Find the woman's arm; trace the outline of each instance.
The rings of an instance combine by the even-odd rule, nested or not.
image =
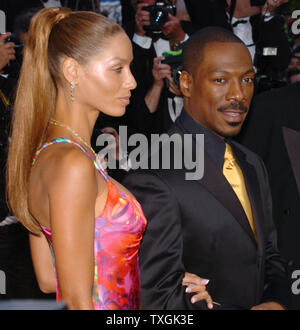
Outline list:
[[[65,301],[69,309],[93,309],[92,295],[92,291],[94,275],[94,239],[95,203],[98,191],[97,187],[96,172],[92,161],[79,150],[72,149],[65,154],[63,159],[59,160],[55,170],[55,175],[51,180],[49,191],[49,199],[50,219],[57,274],[62,300]],[[103,185],[105,185],[104,178]]]
[[[164,86],[164,78],[171,78],[171,69],[169,65],[161,63],[161,61],[165,59],[164,57],[156,57],[153,61],[153,68],[152,72],[153,76],[153,84],[145,96],[144,100],[150,112],[151,113],[152,113],[156,112],[160,99],[162,90]]]
[[[51,252],[46,238],[42,233],[39,235],[29,234],[29,238],[31,254],[33,264],[35,273],[40,290],[45,293],[54,293],[56,290],[56,281],[53,262]]]

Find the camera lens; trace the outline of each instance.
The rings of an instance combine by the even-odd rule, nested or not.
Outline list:
[[[149,26],[145,26],[143,27],[147,33],[148,36],[156,38],[160,37],[162,34],[162,28],[165,23],[169,20],[169,14],[176,15],[176,7],[172,5],[167,4],[165,1],[157,1],[154,5],[150,5],[146,7],[143,7],[143,10],[148,11],[150,14],[150,24]]]
[[[161,11],[157,11],[156,14],[155,23],[158,24],[159,24],[159,23],[162,18],[164,13],[162,12],[164,11],[159,10]]]

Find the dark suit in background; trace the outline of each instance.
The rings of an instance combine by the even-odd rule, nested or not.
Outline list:
[[[209,0],[205,1],[193,0],[185,0],[185,5],[189,15],[191,19],[191,25],[183,21],[183,26],[186,26],[186,28],[190,34],[204,27],[211,26],[219,26],[231,30],[231,27],[228,21],[226,13],[226,9],[227,5],[226,0]]]
[[[300,242],[299,238],[300,226],[300,196],[292,166],[292,160],[289,155],[285,139],[283,133],[283,126],[300,132],[300,110],[299,106],[300,96],[300,83],[296,83],[285,87],[261,94],[253,99],[252,107],[248,117],[239,137],[240,142],[261,156],[264,161],[270,177],[270,183],[273,200],[273,208],[274,220],[278,233],[278,245],[283,256],[289,261],[290,271],[296,270],[300,269]],[[300,296],[293,295],[293,307],[299,309],[300,307]],[[300,155],[300,142],[297,147]]]
[[[25,0],[27,1],[19,0],[1,0],[0,6],[0,10],[3,10],[6,14],[6,27],[7,25],[6,31],[8,32],[12,32],[13,30],[14,19],[23,11],[27,9],[34,8],[45,8],[40,0]]]
[[[3,225],[5,219],[10,214],[6,200],[5,174],[6,166],[8,143],[9,129],[12,109],[11,106],[13,99],[16,81],[10,78],[5,78],[0,75],[0,164],[0,270],[4,272],[6,276],[6,294],[0,294],[0,300],[9,299],[40,299],[48,297],[54,299],[53,295],[47,296],[40,291],[36,280],[32,264],[29,246],[28,233],[26,229],[19,223],[15,223],[8,225]]]

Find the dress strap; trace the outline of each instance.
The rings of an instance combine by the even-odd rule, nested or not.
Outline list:
[[[99,164],[98,165],[97,159],[94,160],[91,154],[81,145],[77,142],[73,140],[66,138],[57,138],[55,139],[45,143],[39,147],[32,161],[32,165],[33,167],[41,151],[50,146],[57,143],[67,143],[72,144],[80,148],[93,162],[96,168],[102,175],[106,181],[109,181],[109,178]]]

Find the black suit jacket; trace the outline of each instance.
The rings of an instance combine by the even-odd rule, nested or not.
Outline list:
[[[9,32],[13,32],[13,29],[14,19],[22,12],[31,8],[44,8],[40,0],[30,0],[26,1],[20,0],[1,0],[0,6],[0,10],[3,10],[6,14],[6,31]]]
[[[191,19],[191,23],[183,22],[183,26],[185,27],[189,34],[191,34],[200,29],[209,26],[219,26],[228,29],[232,29],[227,19],[226,10],[227,5],[226,0],[208,0],[204,1],[194,0],[185,0],[186,9]]]
[[[123,182],[136,197],[141,204],[148,223],[141,245],[140,254],[142,309],[204,309],[206,305],[202,302],[194,304],[190,303],[191,295],[186,293],[181,283],[186,271],[210,280],[207,288],[213,299],[225,309],[247,309],[263,301],[277,301],[284,305],[288,304],[289,289],[285,269],[285,265],[277,250],[276,233],[272,220],[271,203],[267,174],[263,163],[255,154],[238,144],[233,142],[232,147],[244,174],[256,224],[258,241],[256,242],[243,209],[232,189],[220,170],[205,152],[204,156],[204,177],[197,181],[185,180],[186,169],[177,170],[173,168],[169,170],[141,170],[130,173]],[[188,133],[181,124],[179,118],[168,134],[183,134]],[[178,155],[171,154],[171,165]]]
[[[275,224],[278,232],[278,245],[283,256],[288,259],[291,271],[300,269],[300,256],[299,252],[300,248],[299,238],[300,224],[300,196],[297,186],[296,178],[292,168],[292,160],[289,155],[283,133],[283,126],[300,132],[300,115],[299,111],[300,89],[300,83],[296,83],[288,86],[258,95],[253,100],[250,112],[241,133],[239,137],[240,142],[261,156],[265,163],[269,174],[273,201],[273,211]],[[293,296],[294,307],[300,308],[300,296]],[[296,148],[300,146],[295,145]]]

